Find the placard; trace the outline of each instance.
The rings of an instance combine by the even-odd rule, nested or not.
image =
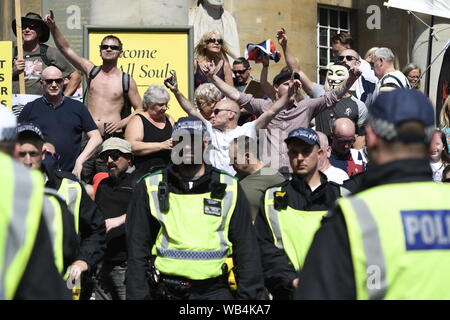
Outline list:
[[[12,107],[12,72],[12,41],[0,41],[0,105],[8,107],[10,110]]]

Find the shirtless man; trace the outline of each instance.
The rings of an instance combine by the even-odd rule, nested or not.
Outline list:
[[[136,82],[131,78],[128,97],[135,110],[131,115],[121,120],[121,112],[125,103],[123,95],[122,82],[122,72],[117,66],[118,60],[122,53],[122,44],[118,38],[114,36],[107,36],[102,41],[100,47],[100,55],[103,62],[101,71],[97,75],[90,83],[88,102],[88,108],[102,135],[114,133],[124,128],[133,115],[142,110],[141,101],[137,88]],[[80,70],[88,77],[89,73],[95,66],[92,62],[80,56],[73,50],[56,25],[53,11],[44,18],[45,22],[49,27],[57,47],[66,58],[69,61],[79,70]],[[107,125],[105,129],[105,122]]]

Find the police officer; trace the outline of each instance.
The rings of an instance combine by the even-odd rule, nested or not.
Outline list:
[[[55,266],[51,242],[47,226],[42,214],[44,197],[44,187],[42,175],[36,171],[29,170],[9,157],[17,152],[16,135],[16,119],[10,110],[0,105],[0,218],[2,222],[0,228],[0,300],[7,299],[70,299],[70,293],[66,288],[65,284]]]
[[[82,277],[85,281],[82,298],[86,298],[90,295],[87,289],[88,274],[92,275],[92,268],[102,259],[105,247],[105,225],[103,216],[97,206],[87,194],[84,188],[71,173],[55,170],[47,167],[41,162],[45,159],[46,153],[43,147],[44,141],[44,137],[40,129],[36,125],[29,123],[19,124],[17,129],[18,133],[19,150],[17,156],[18,160],[31,168],[41,170],[46,179],[45,186],[52,189],[57,190],[58,195],[64,199],[71,213],[76,233],[79,234],[80,242],[79,252],[74,255],[72,248],[68,245],[64,246],[63,255],[65,255],[63,272],[66,270],[67,262],[70,261],[70,275],[73,279],[80,277],[83,272],[86,276]],[[56,234],[60,234],[64,228],[66,234],[70,232],[71,227],[65,222],[59,225],[59,230],[55,230]],[[61,250],[55,253],[57,257],[61,254]],[[58,264],[58,269],[61,269],[62,265]],[[59,216],[52,216],[55,218]]]
[[[272,294],[275,299],[291,299],[294,289],[298,284],[298,271],[302,268],[306,254],[322,218],[340,195],[340,186],[327,180],[326,176],[318,168],[318,159],[324,151],[320,147],[319,137],[314,130],[307,128],[299,128],[290,132],[285,140],[288,150],[288,155],[293,172],[292,179],[281,184],[268,188],[265,192],[262,205],[256,221],[256,227],[261,251],[265,282],[266,286]]]
[[[296,296],[300,299],[449,299],[450,235],[450,189],[447,185],[431,182],[432,175],[427,156],[428,148],[434,128],[434,112],[430,101],[421,93],[416,90],[397,89],[380,95],[371,107],[366,135],[369,156],[374,164],[363,177],[363,190],[348,198],[342,198],[330,212],[317,233],[300,276],[301,280]]]
[[[203,155],[208,143],[205,126],[201,120],[195,117],[184,117],[175,124],[173,133],[174,145],[172,157],[173,164],[162,170],[147,176],[137,185],[130,204],[126,224],[128,246],[127,299],[237,299],[259,299],[263,293],[263,281],[256,237],[251,221],[248,203],[236,179],[224,172],[204,163]],[[233,257],[237,289],[233,295],[227,282],[229,269],[226,263],[228,257]],[[151,260],[150,285],[147,281],[148,260]]]

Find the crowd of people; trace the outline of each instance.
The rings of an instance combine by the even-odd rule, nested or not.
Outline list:
[[[448,269],[449,256],[445,250],[439,255],[419,250],[450,249],[433,236],[436,227],[448,238],[450,209],[447,203],[450,179],[450,99],[442,107],[439,126],[435,126],[433,106],[419,90],[421,71],[413,62],[399,72],[393,51],[385,47],[370,49],[363,59],[355,49],[350,34],[339,33],[331,41],[334,62],[328,66],[324,85],[313,82],[301,68],[301,61],[292,50],[286,29],[275,31],[287,65],[269,82],[270,57],[263,58],[259,85],[264,95],[257,98],[246,89],[255,78],[249,61],[239,56],[232,63],[226,41],[216,29],[206,33],[195,46],[195,99],[191,101],[179,90],[176,72],[159,84],[149,86],[141,99],[135,80],[117,66],[124,44],[114,35],[105,36],[99,45],[101,67],[76,54],[57,26],[52,12],[43,18],[32,12],[22,18],[24,59],[14,57],[12,77],[18,94],[18,74],[24,73],[27,92],[42,96],[24,106],[17,117],[8,109],[0,108],[0,178],[2,182],[2,215],[7,223],[0,226],[0,253],[6,257],[0,269],[0,299],[84,299],[107,300],[142,299],[178,300],[183,299],[311,299],[448,298],[447,283],[438,277]],[[70,98],[84,74],[88,82],[86,105]],[[170,91],[188,116],[174,119],[168,114]],[[381,269],[379,284],[370,287],[371,266]],[[67,289],[67,284],[81,283],[81,296]],[[44,45],[52,34],[57,49]],[[416,263],[423,267],[423,274],[417,274]]]

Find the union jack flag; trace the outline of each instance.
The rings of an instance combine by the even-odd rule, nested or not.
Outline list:
[[[280,61],[281,56],[280,52],[277,51],[274,43],[270,38],[258,44],[247,44],[245,52],[245,60],[252,60],[258,63],[262,63],[264,56],[268,55],[270,59],[276,62]]]

